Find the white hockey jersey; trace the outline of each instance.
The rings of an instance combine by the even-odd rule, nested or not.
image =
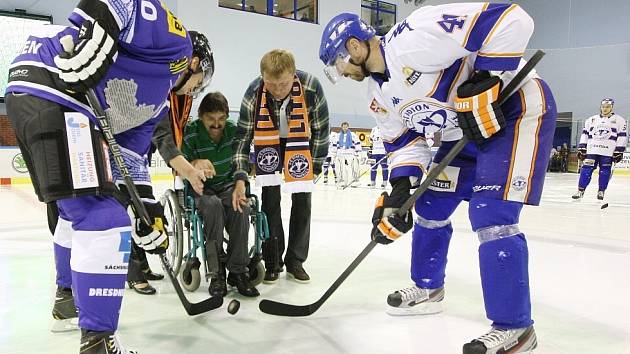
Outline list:
[[[371,129],[370,137],[369,137],[372,144],[372,154],[377,155],[382,155],[386,154],[386,151],[381,136],[380,129],[377,125]]]
[[[431,154],[423,138],[442,130],[442,141],[459,140],[462,136],[453,102],[458,87],[469,78],[474,70],[488,70],[501,77],[505,86],[525,62],[522,56],[533,30],[533,22],[530,16],[516,4],[457,3],[437,6],[425,6],[413,12],[408,18],[394,26],[381,40],[381,50],[387,63],[385,75],[374,74],[369,80],[368,95],[370,110],[380,128],[386,151],[393,152],[389,159],[393,177],[417,175],[430,162]],[[529,77],[537,77],[533,70]]]
[[[612,156],[614,152],[624,152],[628,141],[627,132],[627,123],[624,118],[616,114],[613,114],[609,117],[603,117],[600,115],[595,115],[590,117],[585,121],[585,125],[580,139],[579,148],[587,148],[587,154],[592,154],[606,156]]]
[[[329,137],[329,145],[327,158],[328,157],[334,158],[336,156],[337,150],[338,133],[331,131]]]

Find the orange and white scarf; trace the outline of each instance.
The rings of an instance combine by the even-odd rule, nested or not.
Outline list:
[[[314,188],[313,177],[313,162],[309,146],[310,136],[310,126],[303,88],[296,74],[290,94],[288,121],[289,129],[286,146],[282,155],[279,133],[279,116],[274,122],[270,95],[263,83],[258,92],[258,107],[255,119],[254,138],[254,147],[256,159],[256,186],[262,186],[282,185],[282,178],[281,171],[284,171],[284,180],[283,191],[289,193],[311,192]],[[284,161],[279,160],[284,154]]]

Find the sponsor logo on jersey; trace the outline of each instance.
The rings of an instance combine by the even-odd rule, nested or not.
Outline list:
[[[386,109],[381,106],[375,98],[374,97],[370,105],[370,110],[371,110],[375,113],[385,115],[389,112]]]
[[[413,130],[425,136],[430,135],[447,127],[452,126],[457,126],[457,115],[455,111],[442,105],[429,101],[425,101],[417,99],[410,102],[399,109],[400,115],[408,128]]]
[[[423,74],[409,67],[405,67],[402,69],[403,73],[406,77],[405,81],[408,86],[413,86],[418,80],[421,76]]]
[[[258,165],[262,171],[269,173],[276,171],[279,164],[279,156],[277,150],[273,148],[267,147],[259,151],[256,157]]]
[[[37,54],[38,51],[42,45],[42,43],[38,43],[35,41],[26,41],[26,42],[20,54],[24,55],[25,54]]]
[[[460,168],[452,166],[447,166],[430,185],[428,189],[434,190],[440,192],[455,192],[458,183]]]
[[[290,176],[296,179],[305,177],[309,173],[310,169],[310,165],[306,156],[302,154],[296,154],[289,159],[288,165],[289,167],[288,172]]]
[[[605,123],[601,123],[603,124],[597,124],[594,128],[592,134],[593,138],[599,140],[606,140],[610,138],[612,134],[609,124]]]
[[[452,33],[456,29],[462,29],[467,18],[467,16],[460,16],[456,15],[442,14],[442,20],[437,22],[443,30],[444,29],[447,33]]]
[[[122,265],[105,265],[104,268],[106,270],[124,270],[128,269],[128,266]]]
[[[522,176],[517,176],[512,179],[511,184],[514,190],[519,192],[525,190],[527,186],[528,183],[526,178]]]
[[[25,161],[22,154],[18,153],[13,157],[12,162],[12,166],[15,171],[19,173],[27,173],[28,171]]]
[[[169,64],[169,71],[174,75],[182,72],[188,68],[188,64],[189,60],[188,57],[184,57],[180,59],[175,61],[171,61]]]
[[[124,293],[125,288],[119,289],[121,288],[89,288],[88,295],[88,296],[93,297],[122,297]]]
[[[9,77],[10,79],[20,77],[28,77],[29,75],[29,70],[27,69],[17,69],[11,72],[10,71]]]
[[[500,191],[502,187],[499,185],[484,185],[478,186],[480,185],[477,185],[473,186],[473,192],[490,191]]]
[[[393,106],[397,106],[402,100],[402,99],[396,97],[392,97],[392,102]]]
[[[399,23],[392,33],[390,37],[387,42],[388,43],[406,30],[413,31],[415,30],[408,24],[406,18],[403,22]]]

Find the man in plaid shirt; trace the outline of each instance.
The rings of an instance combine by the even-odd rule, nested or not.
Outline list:
[[[291,91],[296,76],[302,86],[306,104],[310,129],[310,137],[309,144],[313,162],[314,175],[321,173],[323,163],[327,155],[329,140],[329,120],[327,103],[320,83],[317,78],[310,74],[296,69],[293,54],[284,50],[273,50],[262,57],[261,64],[261,75],[253,80],[246,91],[242,101],[234,144],[235,180],[246,179],[249,169],[249,159],[250,145],[254,137],[256,117],[260,106],[259,95],[262,84],[266,87],[269,98],[269,112],[274,125],[279,130],[281,154],[285,151],[288,131],[288,119],[291,109]],[[267,214],[270,234],[270,240],[263,245],[263,254],[266,270],[264,283],[274,283],[283,269],[283,264],[287,265],[287,271],[297,282],[307,282],[311,279],[302,266],[306,260],[308,253],[310,234],[311,204],[311,193],[293,193],[288,246],[284,261],[281,260],[285,248],[284,233],[281,217],[280,200],[280,185],[262,187],[262,209]],[[280,156],[281,163],[285,156]]]

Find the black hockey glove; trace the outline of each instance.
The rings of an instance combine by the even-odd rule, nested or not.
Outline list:
[[[490,75],[488,71],[482,71],[476,73],[469,79],[460,85],[457,90],[457,96],[455,99],[455,107],[457,111],[458,123],[463,132],[470,140],[480,144],[505,127],[506,123],[503,113],[497,101],[502,83],[499,77]]]
[[[410,196],[411,184],[408,177],[402,177],[391,181],[393,188],[391,195],[385,192],[378,198],[372,218],[372,222],[373,226],[371,234],[371,238],[377,242],[383,244],[389,244],[410,230],[413,225],[413,218],[411,209],[403,218],[395,214],[398,210]]]
[[[313,173],[314,177],[315,177],[322,173],[322,163],[314,162],[313,163]]]
[[[91,21],[85,20],[82,24],[76,44],[71,36],[65,36],[60,39],[61,44],[66,52],[54,58],[54,62],[60,70],[59,77],[67,84],[69,89],[78,92],[83,93],[96,86],[100,80],[104,77],[112,63],[117,50],[116,44],[118,33],[109,33],[100,25],[98,21]]]
[[[578,148],[577,154],[577,158],[580,160],[584,160],[586,157],[587,153],[587,149],[585,148]]]
[[[618,163],[622,161],[623,157],[623,152],[614,152],[612,158],[614,163]]]

